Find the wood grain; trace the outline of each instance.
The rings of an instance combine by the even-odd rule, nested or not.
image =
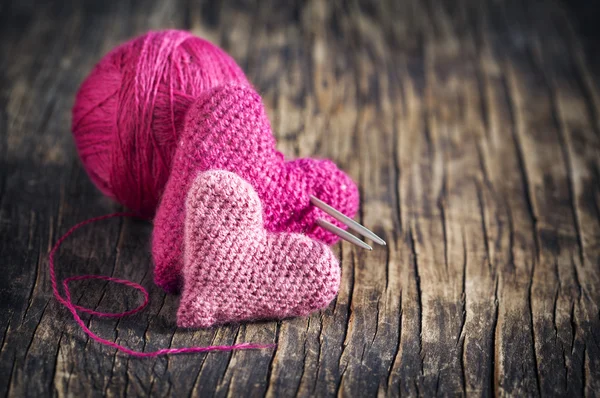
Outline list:
[[[4,274],[0,284],[0,394],[7,396],[151,395],[162,396],[327,396],[538,395],[595,396],[600,389],[600,62],[592,7],[555,1],[523,2],[514,0],[294,2],[258,1],[115,1],[36,4],[30,1],[0,3],[0,250]],[[148,29],[185,28],[222,46],[237,60],[266,101],[280,150],[290,156],[331,157],[360,184],[362,202],[358,220],[386,239],[389,245],[368,253],[344,243],[333,246],[343,265],[340,294],[328,309],[307,318],[226,326],[209,330],[183,331],[174,328],[178,297],[165,295],[152,282],[152,261],[149,250],[150,224],[132,220],[111,220],[83,230],[65,243],[58,259],[59,276],[96,273],[130,279],[150,289],[151,305],[142,313],[122,320],[84,319],[99,335],[138,350],[240,342],[278,343],[277,350],[214,353],[140,360],[128,357],[90,341],[51,295],[47,254],[57,238],[76,222],[121,209],[96,191],[79,163],[70,133],[70,110],[77,87],[96,61],[113,46]],[[83,305],[108,311],[134,307],[139,299],[135,292],[94,280],[74,286],[74,298]]]

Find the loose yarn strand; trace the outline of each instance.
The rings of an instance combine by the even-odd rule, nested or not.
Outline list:
[[[55,298],[71,312],[75,320],[86,334],[92,339],[102,344],[116,349],[126,354],[139,358],[154,357],[171,354],[198,353],[212,351],[227,351],[251,349],[262,349],[275,348],[276,344],[266,344],[244,343],[232,345],[198,346],[177,348],[170,348],[147,352],[133,350],[99,336],[89,329],[79,315],[78,311],[101,317],[119,318],[134,314],[145,308],[150,300],[147,290],[139,284],[126,280],[100,275],[85,275],[69,277],[63,280],[64,298],[60,293],[56,276],[54,260],[56,252],[68,237],[81,227],[96,222],[115,217],[138,217],[134,214],[130,213],[118,212],[88,219],[73,226],[56,242],[49,254],[49,268],[52,288]],[[98,279],[116,283],[131,287],[141,292],[144,297],[143,303],[135,309],[119,313],[109,313],[96,311],[74,304],[72,300],[68,284],[72,281]]]

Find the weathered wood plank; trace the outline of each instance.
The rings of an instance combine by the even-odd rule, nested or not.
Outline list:
[[[595,27],[581,14],[588,11],[556,1],[523,4],[517,1],[370,1],[330,2],[315,0],[286,4],[274,1],[112,2],[74,4],[68,7],[20,2],[0,3],[0,244],[5,276],[0,282],[0,393],[7,396],[134,395],[370,396],[377,395],[593,395],[600,387],[600,318],[600,79]],[[331,157],[360,184],[362,204],[358,219],[388,240],[388,246],[367,254],[345,243],[333,247],[342,264],[342,282],[337,300],[326,310],[307,318],[229,326],[197,331],[181,331],[173,326],[179,298],[166,295],[153,285],[149,241],[151,224],[133,220],[112,220],[84,229],[64,244],[58,259],[59,277],[93,272],[127,278],[147,286],[152,297],[149,309],[125,320],[83,319],[101,336],[139,350],[253,341],[278,343],[276,350],[208,354],[136,360],[90,341],[51,295],[46,255],[56,239],[77,221],[120,209],[96,190],[80,166],[69,131],[72,100],[79,83],[102,54],[137,33],[168,27],[185,28],[216,43],[235,57],[265,100],[279,147],[286,155]],[[110,312],[132,307],[139,302],[138,292],[90,280],[73,285],[74,298],[83,305]]]

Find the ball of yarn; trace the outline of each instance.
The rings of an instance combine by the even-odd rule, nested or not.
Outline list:
[[[79,154],[85,169],[96,186],[105,194],[142,216],[153,217],[170,172],[171,164],[187,109],[203,91],[228,82],[249,84],[243,72],[231,57],[218,47],[185,31],[168,30],[147,33],[115,48],[98,63],[80,87],[74,104],[72,129]]]

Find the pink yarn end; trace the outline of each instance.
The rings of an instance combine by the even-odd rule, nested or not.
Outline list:
[[[136,351],[103,338],[99,336],[89,329],[79,315],[78,311],[101,317],[119,318],[137,313],[146,307],[149,301],[148,293],[145,288],[138,284],[130,281],[101,275],[87,275],[68,277],[63,282],[64,298],[60,293],[55,272],[54,256],[63,242],[78,229],[88,224],[115,217],[138,217],[134,214],[128,213],[114,213],[89,219],[79,223],[68,230],[55,244],[49,254],[49,271],[54,297],[71,312],[76,322],[91,339],[104,345],[115,349],[129,355],[141,358],[175,354],[198,353],[213,351],[223,351],[276,348],[276,344],[268,344],[244,343],[232,345],[197,346],[193,347],[171,348],[148,352]],[[98,279],[118,283],[136,289],[142,293],[144,297],[143,303],[135,309],[119,313],[108,313],[95,311],[75,304],[72,301],[68,283],[74,280]]]

